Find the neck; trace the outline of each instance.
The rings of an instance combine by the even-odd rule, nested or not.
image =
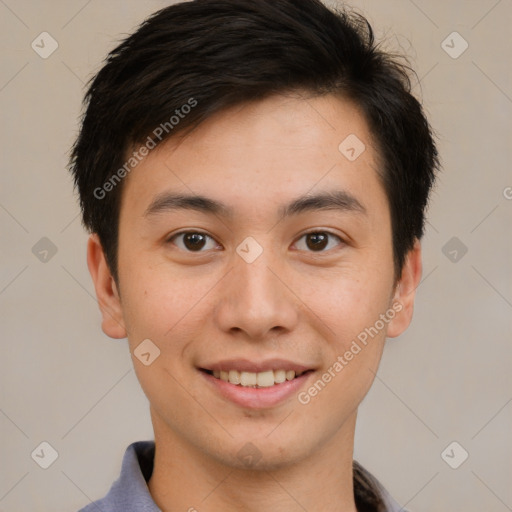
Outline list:
[[[192,512],[240,511],[255,512],[263,510],[294,512],[357,512],[354,500],[352,463],[356,413],[348,420],[336,434],[307,457],[292,464],[282,464],[277,467],[258,466],[258,469],[242,469],[224,464],[218,459],[206,454],[169,430],[162,420],[152,413],[156,447],[153,473],[147,486],[155,502],[163,512],[187,511]]]

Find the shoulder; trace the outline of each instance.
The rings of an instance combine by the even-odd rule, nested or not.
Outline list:
[[[137,441],[128,446],[123,457],[120,476],[112,485],[106,496],[82,508],[79,512],[98,512],[102,511],[115,512],[132,512],[143,510],[147,512],[161,512],[154,502],[146,485],[152,473],[155,447],[154,441]]]

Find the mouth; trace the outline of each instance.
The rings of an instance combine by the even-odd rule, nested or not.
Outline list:
[[[316,371],[311,365],[303,365],[284,359],[276,358],[258,362],[253,359],[233,359],[201,364],[197,368],[214,394],[240,407],[253,410],[258,409],[262,410],[276,407],[288,402],[306,385]]]
[[[290,401],[308,382],[313,376],[316,370],[310,365],[299,364],[289,360],[277,358],[257,361],[253,359],[232,359],[201,364],[197,368],[214,394],[240,407],[253,410],[258,409],[262,410],[277,407]]]
[[[257,389],[278,386],[290,381],[292,381],[308,373],[314,370],[296,370],[285,369],[269,370],[257,372],[243,371],[234,369],[226,370],[211,370],[200,368],[201,371],[210,375],[217,379],[240,387]]]

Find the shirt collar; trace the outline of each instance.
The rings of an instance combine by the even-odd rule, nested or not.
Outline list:
[[[128,445],[123,458],[120,477],[113,483],[107,495],[102,499],[90,504],[79,512],[109,512],[115,510],[122,510],[126,512],[134,512],[142,510],[146,512],[161,512],[151,496],[147,485],[153,470],[155,447],[154,441],[138,441]]]
[[[108,493],[104,498],[89,505],[78,512],[110,512],[116,510],[123,510],[123,512],[137,512],[141,510],[145,512],[161,512],[151,496],[147,484],[153,472],[155,441],[138,441],[128,445],[123,458],[120,477],[112,485]],[[391,512],[397,511],[408,512],[399,506],[382,485],[379,483],[387,510]]]

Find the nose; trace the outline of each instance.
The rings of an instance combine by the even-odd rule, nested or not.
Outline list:
[[[298,322],[299,314],[299,306],[298,301],[289,287],[283,267],[276,259],[271,256],[270,251],[265,250],[255,261],[249,263],[235,253],[233,267],[224,280],[223,287],[215,311],[215,320],[219,328],[225,332],[243,332],[247,338],[254,340],[262,340],[271,333],[288,332],[292,331]]]

